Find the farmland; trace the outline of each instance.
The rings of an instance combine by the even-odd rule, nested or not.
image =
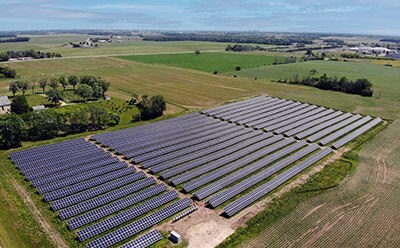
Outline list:
[[[157,64],[191,69],[203,71],[211,73],[215,71],[220,72],[230,72],[235,71],[235,67],[239,66],[244,69],[267,65],[271,65],[274,61],[275,58],[279,59],[282,57],[278,57],[263,55],[247,55],[228,53],[203,53],[198,55],[192,54],[152,55],[140,56],[125,56],[121,58],[138,62],[152,64]]]
[[[280,215],[248,239],[243,237],[240,232],[233,235],[231,239],[242,240],[238,246],[250,247],[256,244],[275,247],[294,245],[323,246],[334,241],[344,246],[369,245],[395,246],[399,241],[395,236],[395,230],[399,230],[396,205],[398,207],[398,167],[396,163],[400,158],[400,146],[398,142],[400,101],[400,90],[398,82],[400,69],[369,63],[319,61],[272,66],[273,57],[258,54],[246,55],[226,53],[202,53],[197,56],[191,52],[199,46],[189,42],[177,44],[140,44],[118,49],[114,47],[102,52],[121,54],[147,52],[159,45],[160,52],[168,51],[192,51],[188,54],[160,55],[146,55],[123,57],[91,58],[72,58],[49,61],[34,61],[7,64],[16,69],[21,78],[33,79],[71,74],[100,76],[112,83],[109,94],[117,99],[115,104],[120,105],[131,97],[131,93],[152,95],[163,94],[176,114],[193,111],[219,105],[228,101],[263,94],[316,104],[341,110],[376,116],[395,121],[356,150],[359,156],[355,159],[343,159],[351,162],[352,168],[335,167],[332,172],[328,169],[320,173],[339,173],[337,181],[332,179],[334,187],[327,190],[318,190],[328,185],[317,185],[317,192],[309,197],[302,197],[301,193],[294,191],[299,200],[292,210]],[[16,247],[33,246],[51,246],[51,240],[39,227],[36,216],[32,215],[13,185],[18,184],[27,192],[51,226],[72,246],[78,246],[76,241],[68,242],[74,237],[41,200],[40,196],[33,193],[33,189],[15,170],[6,158],[8,153],[1,151],[1,161],[5,165],[0,171],[3,186],[0,192],[3,196],[2,212],[12,214],[17,213],[15,224],[6,219],[1,219],[0,244],[8,248],[16,236]],[[367,98],[336,92],[330,92],[302,86],[279,84],[272,81],[298,74],[302,76],[309,75],[311,69],[333,76],[345,76],[351,78],[368,78],[373,82],[375,92],[373,97]],[[24,144],[25,148],[65,140],[61,138],[50,141]],[[0,93],[6,94],[9,80],[0,80]],[[123,121],[125,127],[130,126],[129,116],[136,110],[129,110]],[[55,49],[48,40],[37,41],[50,50]],[[221,48],[220,44],[205,43],[203,47],[211,49]],[[377,233],[386,238],[373,240],[368,237]],[[69,56],[78,56],[83,50],[78,49]],[[243,69],[236,73],[234,69],[237,64]],[[3,205],[11,206],[17,206],[18,212]],[[213,70],[219,70],[218,75],[212,75]],[[105,102],[101,102],[103,106],[112,108]],[[32,98],[33,103],[41,100]],[[26,224],[21,229],[23,219]],[[239,75],[234,79],[233,74]],[[79,137],[75,135],[67,138]]]

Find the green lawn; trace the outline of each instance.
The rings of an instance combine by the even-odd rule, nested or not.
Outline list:
[[[321,74],[325,73],[329,76],[336,76],[338,77],[345,76],[351,79],[363,78],[367,78],[373,83],[374,95],[375,97],[398,101],[400,100],[400,69],[398,68],[364,63],[348,62],[318,61],[311,61],[307,62],[272,66],[268,66],[243,70],[237,75],[253,78],[256,77],[260,79],[268,79],[269,81],[283,79],[291,79],[296,73],[301,77],[310,75],[310,69],[316,69],[320,75]]]
[[[120,58],[145,63],[154,64],[158,64],[197,70],[208,72],[212,72],[216,71],[221,72],[234,72],[236,66],[240,66],[242,69],[251,68],[272,64],[275,58],[273,56],[226,53],[202,53],[200,55],[190,54],[175,54],[153,55],[145,55],[123,56]]]

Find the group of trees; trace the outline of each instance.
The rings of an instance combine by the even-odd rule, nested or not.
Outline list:
[[[80,105],[82,106],[66,109],[48,109],[37,112],[29,111],[21,114],[13,113],[6,115],[0,117],[0,148],[5,149],[19,147],[22,141],[32,141],[48,139],[64,135],[102,129],[109,125],[113,125],[118,124],[119,120],[118,116],[113,115],[108,113],[107,110],[99,106],[91,105]],[[24,98],[24,96],[19,96],[17,97]]]
[[[4,67],[0,66],[0,78],[15,78],[16,76],[16,70],[9,67]]]
[[[355,94],[363,96],[371,97],[373,95],[372,84],[368,79],[362,79],[350,80],[345,77],[338,78],[336,77],[329,77],[325,74],[319,77],[315,76],[308,76],[304,78],[300,78],[297,74],[292,79],[288,80],[278,80],[279,83],[283,83],[296,84],[310,86],[325,90],[329,90],[338,91],[351,94]],[[311,70],[312,75],[316,74],[316,71]]]
[[[139,114],[133,116],[133,121],[145,120],[149,120],[162,116],[163,113],[166,109],[166,102],[163,96],[159,95],[154,96],[150,97],[144,95],[139,102],[136,98],[131,100],[129,104],[136,104],[140,112]]]
[[[351,59],[353,58],[357,59],[361,57],[359,54],[353,53],[342,53],[340,56],[340,57],[345,58]]]
[[[29,57],[35,59],[55,58],[59,58],[62,57],[61,54],[52,52],[48,52],[36,51],[32,49],[28,50],[10,50],[3,53],[0,53],[0,61],[7,61],[11,58],[20,58]]]
[[[143,40],[154,41],[201,41],[216,42],[239,43],[268,44],[277,45],[290,45],[294,43],[313,44],[313,40],[320,38],[312,35],[291,34],[293,35],[281,35],[277,36],[273,35],[249,34],[239,33],[183,33],[169,32],[165,32],[158,35],[145,35]]]
[[[297,58],[293,56],[288,56],[290,57],[286,57],[282,59],[278,58],[275,58],[273,63],[272,64],[272,65],[287,64],[291,63],[295,63],[297,62]]]
[[[0,43],[15,42],[27,42],[31,39],[28,37],[6,37],[8,38],[4,38],[0,39]]]
[[[249,51],[266,51],[266,49],[260,46],[243,45],[237,44],[236,44],[232,46],[229,44],[225,49],[225,51],[232,51],[236,52]]]
[[[31,82],[24,80],[18,80],[10,83],[9,87],[9,91],[15,96],[18,91],[22,91],[23,95],[25,95],[25,92],[29,89],[31,89],[33,94],[37,85],[42,89],[43,93],[47,92],[46,93],[49,101],[55,104],[62,100],[63,100],[63,92],[59,89],[60,85],[63,89],[65,91],[68,86],[71,85],[75,93],[83,98],[84,100],[91,99],[95,100],[104,97],[106,91],[108,90],[110,83],[104,80],[99,77],[89,76],[85,76],[79,77],[75,75],[72,75],[66,78],[62,76],[58,78],[50,78],[52,79],[43,78],[39,80]],[[50,86],[50,90],[46,91],[46,86]]]

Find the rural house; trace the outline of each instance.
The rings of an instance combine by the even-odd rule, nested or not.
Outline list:
[[[11,110],[11,102],[8,98],[8,96],[0,96],[0,114],[2,114],[9,113]]]

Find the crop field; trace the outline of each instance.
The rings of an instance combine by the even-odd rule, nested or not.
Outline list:
[[[248,217],[242,213],[227,220],[219,215],[227,205],[251,192],[254,188],[246,189],[227,203],[223,203],[214,210],[196,211],[193,216],[216,220],[199,229],[199,225],[188,228],[187,221],[177,222],[176,227],[180,233],[201,233],[202,229],[210,231],[218,226],[222,237],[209,239],[219,243],[231,235],[220,247],[271,247],[294,246],[321,247],[333,242],[341,246],[371,246],[398,247],[400,241],[396,234],[400,230],[398,190],[400,186],[398,181],[400,154],[399,132],[400,104],[400,70],[395,62],[392,67],[384,66],[386,61],[362,61],[340,62],[318,61],[280,65],[267,65],[273,62],[273,56],[262,53],[240,54],[222,53],[206,53],[205,50],[223,50],[227,44],[195,42],[168,42],[164,43],[131,41],[121,44],[106,44],[98,49],[64,49],[58,43],[70,40],[80,41],[83,37],[66,35],[55,42],[46,37],[33,37],[32,42],[23,44],[0,44],[0,50],[34,47],[48,51],[56,51],[65,56],[94,56],[108,54],[157,53],[161,55],[142,55],[125,57],[84,57],[4,64],[16,69],[19,78],[32,79],[73,75],[98,75],[112,83],[108,94],[116,99],[114,104],[100,102],[104,107],[120,111],[123,116],[123,127],[133,126],[128,117],[137,109],[127,110],[120,106],[134,94],[163,95],[168,102],[168,116],[208,109],[228,102],[259,95],[268,95],[326,107],[334,110],[382,118],[386,122],[371,132],[378,135],[365,136],[350,145],[354,150],[337,161],[332,168],[328,166],[316,175],[316,180],[326,180],[327,184],[322,183],[313,188],[313,178],[292,192],[279,195],[279,199],[272,199],[267,205],[262,201],[254,204]],[[76,233],[68,230],[66,225],[34,189],[14,167],[7,158],[11,151],[0,151],[0,160],[3,165],[0,170],[1,196],[0,247],[51,247],[56,243],[63,247],[82,247],[76,239]],[[362,97],[338,92],[326,91],[304,86],[283,84],[274,82],[279,79],[291,78],[296,74],[303,76],[309,75],[311,69],[316,69],[319,75],[325,73],[329,76],[345,76],[351,79],[366,78],[373,82],[374,97]],[[21,150],[94,134],[86,133],[40,142],[26,142]],[[8,86],[10,80],[0,79],[0,93],[9,95]],[[29,103],[42,103],[40,96],[28,96]],[[251,227],[247,227],[251,235],[240,229],[235,233],[236,228],[244,225],[247,220]],[[164,233],[172,228],[167,222],[158,227]],[[185,54],[164,55],[164,52],[189,52]],[[223,62],[216,76],[212,73],[219,64]],[[277,213],[270,209],[275,206],[283,211]],[[194,55],[195,48],[203,52],[198,56]],[[236,63],[242,67],[241,71],[235,72]],[[296,199],[294,204],[284,204],[291,199]],[[12,221],[4,216],[14,216]],[[176,189],[182,189],[182,185],[178,185]],[[266,58],[271,62],[263,63]],[[207,63],[206,57],[213,63]]]
[[[275,61],[273,60],[282,58],[277,56],[257,55],[247,55],[231,53],[203,53],[198,55],[192,54],[168,54],[164,55],[126,56],[120,58],[145,63],[154,64],[158,64],[177,67],[198,70],[213,73],[214,71],[221,72],[234,72],[237,65],[244,69],[268,65],[270,65]]]

